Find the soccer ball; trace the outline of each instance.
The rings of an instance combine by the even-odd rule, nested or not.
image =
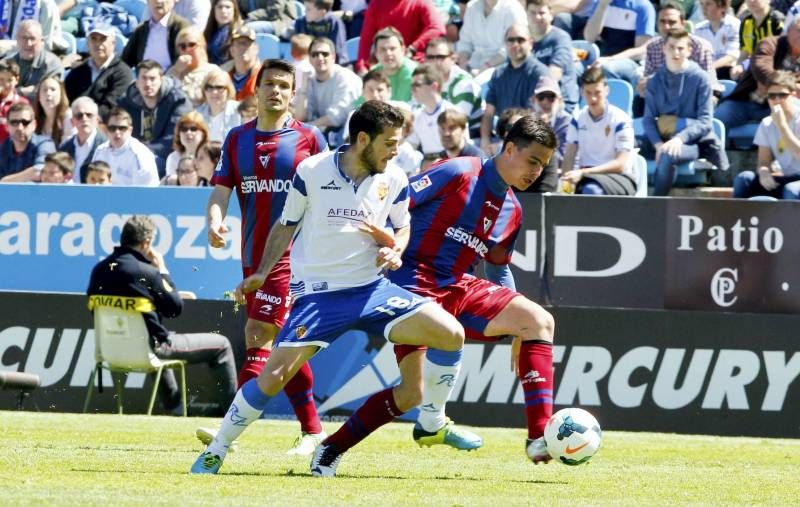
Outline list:
[[[602,431],[595,417],[585,410],[577,408],[565,408],[555,413],[549,420],[544,431],[544,437],[547,450],[551,457],[565,464],[574,466],[587,462],[600,448],[602,440]]]

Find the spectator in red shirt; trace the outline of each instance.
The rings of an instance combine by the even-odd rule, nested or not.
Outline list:
[[[369,4],[365,13],[355,70],[361,76],[368,70],[371,46],[375,33],[381,29],[391,26],[397,29],[402,35],[409,55],[420,61],[424,60],[424,50],[431,39],[445,35],[445,27],[440,15],[430,0],[372,0]]]
[[[9,132],[7,122],[7,113],[12,104],[19,102],[30,103],[27,99],[19,94],[16,89],[19,82],[19,66],[12,60],[2,60],[0,63],[0,144],[6,140],[9,136]]]

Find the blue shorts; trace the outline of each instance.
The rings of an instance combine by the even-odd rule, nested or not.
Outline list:
[[[346,331],[357,329],[373,334],[381,334],[388,340],[392,327],[417,312],[431,300],[417,295],[390,282],[385,277],[377,281],[367,285],[352,288],[305,295],[295,300],[285,325],[279,333],[275,343],[275,347],[291,347],[314,346],[325,348]]]

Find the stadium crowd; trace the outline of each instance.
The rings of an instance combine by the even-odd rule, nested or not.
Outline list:
[[[750,123],[758,158],[755,167],[734,167],[733,197],[769,196],[792,200],[800,196],[800,117],[795,75],[800,69],[800,3],[779,0],[661,0],[370,0],[131,0],[0,0],[0,181],[116,185],[208,185],[228,131],[256,116],[255,80],[263,55],[282,56],[296,65],[295,118],[320,128],[332,148],[347,141],[347,120],[363,101],[376,98],[402,107],[406,114],[405,137],[396,161],[409,175],[425,170],[439,160],[464,155],[493,155],[512,120],[530,113],[550,123],[559,135],[559,151],[531,191],[569,191],[585,194],[640,195],[644,181],[639,155],[650,161],[654,195],[668,195],[683,164],[691,163],[718,171],[729,170],[724,141],[715,119],[729,129]],[[610,87],[612,81],[634,97],[620,100]]]

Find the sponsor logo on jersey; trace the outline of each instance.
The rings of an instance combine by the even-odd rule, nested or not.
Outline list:
[[[278,143],[274,141],[261,141],[256,143],[256,147],[261,148],[259,147],[266,146],[270,146],[275,145]]]
[[[488,200],[486,201],[485,201],[484,205],[489,207],[491,209],[498,211],[501,209],[490,201]]]
[[[262,167],[266,168],[270,159],[270,155],[261,155],[260,154],[259,159],[262,165]]]
[[[419,192],[428,187],[432,185],[432,183],[428,175],[424,177],[411,183],[411,186],[414,191]]]
[[[378,184],[377,188],[377,192],[378,196],[381,201],[385,199],[388,194],[389,189],[387,184],[383,182],[382,182]]]
[[[494,222],[490,219],[486,217],[484,217],[483,221],[483,225],[484,233],[488,232],[493,223]]]
[[[445,236],[467,246],[474,251],[481,257],[484,257],[488,251],[488,247],[486,245],[481,239],[462,229],[457,227],[449,227],[446,231]]]
[[[256,292],[255,299],[259,300],[278,305],[282,304],[282,298],[278,296],[275,296],[271,294],[268,294],[259,290]]]
[[[334,180],[331,180],[328,184],[321,186],[320,189],[327,190],[341,190],[342,188],[343,187],[337,185]]]
[[[285,193],[289,191],[291,187],[291,180],[269,179],[251,179],[254,177],[251,177],[241,182],[241,189],[242,193],[247,194],[255,192],[262,192]]]
[[[368,221],[372,214],[371,212],[366,212],[362,210],[358,209],[346,208],[330,208],[327,214],[327,218],[342,218],[362,220]]]

